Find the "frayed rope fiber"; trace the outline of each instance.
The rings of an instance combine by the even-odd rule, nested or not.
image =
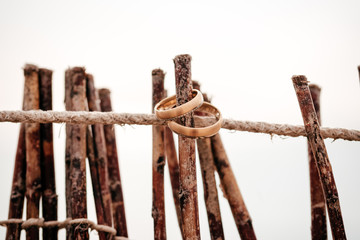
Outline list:
[[[0,221],[0,226],[5,226],[12,224],[21,224],[21,228],[23,229],[27,229],[31,227],[46,228],[53,228],[55,227],[59,229],[65,228],[69,225],[75,225],[86,224],[88,229],[89,227],[91,230],[95,230],[99,232],[106,232],[112,235],[112,236],[116,235],[116,230],[112,227],[104,225],[99,225],[88,219],[84,218],[74,219],[68,218],[63,221],[47,221],[45,222],[43,218],[31,218],[26,220],[18,219],[11,219]],[[115,236],[114,239],[117,240],[122,240],[129,239],[124,237],[119,236]]]
[[[103,112],[68,111],[52,111],[32,110],[30,111],[0,111],[0,122],[29,123],[60,123],[83,124],[103,124],[134,125],[165,125],[166,121],[157,119],[154,114],[137,114],[125,113]],[[230,130],[253,132],[254,133],[263,133],[273,135],[278,135],[294,137],[306,136],[306,134],[304,126],[300,126],[284,124],[272,124],[264,122],[240,121],[238,120],[224,119],[222,128]],[[321,127],[321,134],[323,138],[341,139],[351,141],[360,141],[360,131],[340,128],[331,128]],[[203,125],[208,125],[210,124],[215,120],[208,117],[195,117],[195,120]]]

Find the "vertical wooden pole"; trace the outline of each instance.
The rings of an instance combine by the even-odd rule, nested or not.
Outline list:
[[[179,198],[179,165],[173,135],[172,131],[166,125],[165,127],[165,138],[164,136],[165,142],[165,153],[167,161],[172,189],[173,196],[177,217],[179,226],[182,236],[183,236],[182,226],[181,222],[181,212]],[[184,236],[183,239],[185,239]]]
[[[154,222],[154,239],[158,240],[162,240],[166,239],[166,229],[165,214],[164,191],[164,169],[165,161],[164,130],[164,126],[152,126],[153,143],[152,164],[153,192],[152,215]],[[163,98],[164,94],[164,81],[165,73],[160,69],[156,69],[152,71],[152,112],[154,112],[154,108],[157,103]]]
[[[221,139],[220,134],[216,134],[215,136],[211,137],[212,150],[215,164],[223,189],[225,195],[229,203],[238,231],[242,240],[251,240],[256,239],[255,233],[252,225],[252,221],[249,213],[247,209],[236,180],[235,176],[233,172],[225,150]]]
[[[12,218],[21,219],[23,214],[24,196],[25,196],[26,186],[25,180],[26,176],[26,160],[25,137],[25,125],[23,122],[20,127],[17,149],[16,153],[14,170],[13,177],[11,192],[8,217],[10,219]],[[21,224],[11,224],[7,226],[6,239],[11,240],[19,240],[21,233]]]
[[[307,135],[307,137],[314,155],[317,167],[320,177],[324,194],[326,199],[333,239],[346,239],[345,231],[342,217],[339,198],[331,166],[323,139],[320,133],[320,128],[312,100],[306,77],[302,75],[298,76],[293,76],[292,79],[293,83],[300,107]]]
[[[119,163],[116,142],[114,125],[104,125],[104,131],[106,144],[108,163],[109,187],[111,195],[112,205],[112,212],[113,216],[114,226],[117,232],[117,236],[129,237],[128,236],[124,202],[121,181]],[[100,89],[99,92],[101,111],[106,112],[111,112],[112,110],[110,95],[110,91],[107,89]]]
[[[69,171],[70,203],[71,207],[70,210],[71,218],[75,219],[78,218],[87,218],[86,188],[86,165],[85,161],[86,155],[86,130],[87,126],[83,124],[70,124],[70,144],[69,148],[70,154],[70,167]],[[72,111],[86,111],[86,92],[85,69],[80,67],[76,67],[69,70],[71,88],[70,97]],[[77,226],[72,226],[71,230],[72,239],[89,239],[87,224],[80,224]]]
[[[224,239],[224,235],[221,216],[216,182],[215,177],[215,169],[213,156],[211,148],[211,138],[204,138],[202,139],[198,139],[196,140],[200,163],[204,192],[204,196],[207,213],[210,235],[212,240],[219,240]],[[197,81],[193,81],[193,87],[200,91],[200,85]],[[209,102],[209,100],[205,94],[203,94],[204,98],[204,101]]]
[[[223,231],[222,222],[219,204],[216,182],[214,172],[215,169],[213,156],[211,150],[211,141],[208,137],[203,139],[197,139],[197,146],[200,162],[203,183],[204,191],[204,196],[206,207],[209,227],[210,231],[210,235],[212,240],[217,240],[224,239],[224,235]]]
[[[92,169],[91,173],[98,172],[94,177],[92,174],[92,182],[96,182],[99,184],[93,185],[93,189],[95,202],[97,213],[97,219],[99,224],[104,224],[112,227],[111,201],[111,197],[110,193],[109,188],[107,157],[106,145],[103,126],[101,123],[92,125],[93,140],[95,152],[95,164],[89,164]],[[101,111],[99,98],[97,90],[95,89],[93,76],[87,73],[86,77],[88,106],[90,111]],[[109,234],[99,233],[100,239],[105,239],[109,238]]]
[[[27,210],[27,219],[32,218],[39,218],[39,208],[41,193],[41,178],[40,155],[40,123],[25,123],[26,163],[26,188]],[[38,69],[36,66],[28,64],[24,69],[25,80],[24,99],[24,110],[35,110],[39,109],[39,86]],[[26,238],[33,240],[39,239],[39,231],[37,227],[30,227],[26,233]]]
[[[47,124],[40,124],[41,150],[41,168],[42,190],[42,207],[43,217],[45,221],[57,220],[57,199],[56,190],[55,175],[54,162],[53,139],[53,127],[51,122]],[[40,68],[39,71],[40,95],[40,109],[45,111],[52,110],[52,71],[44,68]],[[58,228],[43,228],[43,239],[52,239],[56,240],[58,235],[57,236]]]
[[[310,143],[308,143],[309,168],[310,176],[310,185],[311,207],[311,229],[312,239],[320,239],[327,240],[326,207],[325,199],[322,188],[319,174],[316,166],[316,162],[313,153],[311,149]],[[311,85],[309,86],[312,99],[315,109],[319,124],[321,124],[320,117],[320,93],[321,89],[316,85]]]
[[[71,187],[70,174],[70,158],[71,136],[71,126],[70,124],[66,124],[66,136],[65,157],[65,185],[66,207],[66,218],[71,218],[71,198],[70,191]],[[71,91],[72,87],[71,84],[71,80],[73,73],[72,68],[71,70],[70,68],[66,70],[65,75],[65,99],[64,97],[65,107],[66,111],[70,111],[72,110],[71,103]],[[66,239],[68,240],[72,240],[71,227],[69,224],[66,228]]]
[[[198,211],[197,190],[196,168],[195,157],[195,140],[181,136],[179,136],[179,156],[180,190],[179,195],[182,220],[182,227],[185,239],[192,239],[190,240],[200,239],[199,213]],[[175,70],[176,92],[177,106],[185,103],[192,99],[191,64],[191,56],[186,54],[187,55],[179,55],[174,58]],[[194,127],[194,122],[193,115],[192,113],[179,118],[181,124],[190,127]]]

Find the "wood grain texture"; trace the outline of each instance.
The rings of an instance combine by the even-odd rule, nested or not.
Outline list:
[[[166,240],[166,227],[164,195],[164,175],[165,157],[164,134],[164,126],[152,126],[152,143],[153,147],[152,156],[152,190],[153,194],[152,209],[152,215],[154,222],[154,239],[159,240]],[[164,94],[164,81],[165,73],[160,69],[156,69],[152,71],[152,111],[154,112],[154,108],[157,103],[163,98]]]
[[[305,129],[310,146],[314,156],[321,181],[324,194],[326,200],[330,223],[333,239],[346,239],[345,230],[341,212],[339,197],[332,169],[323,139],[320,133],[320,127],[313,104],[310,91],[308,86],[308,82],[306,77],[302,75],[298,76],[293,76],[292,79],[295,90],[298,100],[304,123]]]
[[[180,206],[182,218],[182,227],[185,239],[189,239],[193,240],[200,239],[199,213],[198,208],[197,183],[195,155],[195,140],[181,136],[178,139],[179,147],[179,165],[180,193],[179,191]],[[176,90],[176,95],[177,105],[184,104],[192,99],[191,55],[179,55],[174,58]],[[179,118],[179,121],[183,126],[194,127],[194,121],[193,114],[191,113],[187,115]]]
[[[126,223],[125,207],[122,188],[120,172],[120,166],[118,157],[116,141],[114,125],[104,125],[104,132],[107,152],[108,164],[109,188],[111,195],[112,205],[113,223],[117,233],[116,235],[119,236],[128,237],[127,222]],[[107,89],[101,89],[98,91],[101,102],[100,100],[101,111],[106,112],[111,112],[112,108],[110,95],[110,91]]]

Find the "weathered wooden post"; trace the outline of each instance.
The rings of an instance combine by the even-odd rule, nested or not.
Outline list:
[[[106,145],[103,124],[95,124],[91,126],[92,137],[90,134],[88,129],[87,134],[88,148],[93,148],[87,151],[93,153],[88,156],[93,187],[93,192],[95,203],[98,223],[103,225],[112,226],[111,197],[109,187],[108,168],[108,164]],[[95,88],[93,76],[87,73],[86,78],[86,89],[88,105],[90,111],[101,111],[100,105],[100,101],[97,90]],[[102,231],[99,235],[101,240],[109,239],[109,236]]]
[[[310,185],[311,207],[311,231],[312,239],[327,239],[327,233],[326,210],[326,204],[317,167],[316,165],[316,161],[309,142],[308,143],[309,170],[310,174]],[[320,116],[320,93],[321,89],[316,85],[310,85],[309,87],[312,99],[318,120],[321,125]]]
[[[127,225],[126,220],[125,209],[121,181],[119,163],[116,142],[114,125],[104,125],[104,132],[106,144],[108,163],[109,187],[111,195],[112,203],[112,210],[114,227],[117,232],[116,236],[128,237]],[[101,111],[104,112],[111,112],[112,108],[110,96],[110,90],[102,88],[98,91],[101,102],[100,101]]]
[[[152,166],[153,190],[153,195],[152,216],[154,220],[154,239],[159,240],[165,240],[166,238],[165,206],[164,199],[164,173],[165,157],[164,134],[164,126],[152,126],[153,143]],[[152,71],[152,112],[154,112],[154,108],[157,103],[163,98],[164,94],[164,81],[165,73],[160,69],[156,69]]]
[[[41,168],[42,190],[42,207],[43,217],[45,221],[52,221],[57,220],[57,197],[56,190],[55,173],[54,160],[53,137],[53,127],[51,122],[46,124],[40,124],[41,146]],[[40,100],[40,109],[45,111],[52,110],[52,71],[44,68],[39,68]],[[43,239],[50,239],[54,240],[58,238],[58,231],[57,226],[53,228],[43,228]]]
[[[200,233],[199,218],[197,194],[196,166],[195,159],[195,140],[183,136],[179,136],[179,167],[180,191],[179,195],[182,218],[182,228],[185,239],[192,239],[190,240],[200,239]],[[174,58],[175,70],[176,94],[177,106],[185,103],[192,99],[191,64],[191,56],[186,54],[184,55],[179,55]],[[192,113],[179,118],[180,124],[190,127],[194,127],[194,122],[193,115]]]
[[[20,129],[16,153],[11,192],[10,199],[8,218],[10,219],[14,218],[17,219],[21,219],[23,214],[24,199],[25,195],[26,187],[26,160],[25,137],[25,125],[23,122],[20,126]],[[6,234],[6,239],[11,240],[19,240],[21,233],[21,224],[8,224]]]
[[[307,78],[302,75],[294,76],[292,78],[293,83],[300,107],[308,140],[315,158],[317,167],[320,177],[324,194],[326,199],[333,239],[346,239],[345,231],[342,217],[339,198],[331,166],[323,139],[320,133],[320,127],[312,101],[310,90],[309,90]]]
[[[26,215],[27,219],[32,218],[39,218],[39,209],[41,193],[41,177],[40,154],[40,123],[25,123],[26,163],[26,198],[27,202]],[[39,109],[39,85],[38,68],[33,65],[27,64],[24,69],[25,80],[24,99],[24,110],[35,110]],[[26,232],[26,238],[33,240],[39,239],[39,229],[36,227],[30,227]]]
[[[87,218],[86,187],[86,130],[87,126],[84,124],[69,124],[69,129],[67,129],[67,139],[66,148],[67,151],[66,160],[70,160],[69,169],[66,169],[67,185],[67,197],[67,203],[71,203],[69,207],[67,204],[67,211],[69,211],[70,217],[74,219],[81,218]],[[86,99],[86,92],[85,69],[80,67],[74,67],[74,68],[67,70],[66,77],[68,77],[66,86],[71,88],[69,95],[65,94],[66,97],[70,97],[70,109],[66,110],[77,111],[85,111],[87,106]],[[79,224],[79,226],[71,226],[70,229],[69,239],[88,239],[89,237],[87,224]]]

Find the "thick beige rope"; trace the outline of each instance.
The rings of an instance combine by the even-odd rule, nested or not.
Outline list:
[[[112,235],[112,236],[116,235],[116,230],[112,227],[104,225],[99,225],[88,219],[84,218],[74,219],[68,218],[63,221],[49,221],[45,222],[43,218],[31,218],[26,220],[18,219],[11,219],[0,221],[0,226],[5,226],[5,227],[10,224],[21,224],[21,228],[23,229],[27,229],[31,227],[46,228],[51,228],[56,227],[59,229],[65,228],[69,225],[74,225],[87,224],[88,226],[91,230],[95,230],[99,232],[106,232]],[[117,236],[114,237],[115,240],[123,240],[128,239],[128,238]]]
[[[19,122],[60,123],[87,124],[94,124],[98,123],[103,124],[116,124],[123,125],[127,124],[142,125],[163,125],[167,122],[157,119],[154,114],[135,114],[125,113],[103,112],[93,112],[49,111],[33,110],[31,111],[0,111],[0,122]],[[290,125],[286,124],[272,124],[264,122],[238,121],[238,120],[224,119],[222,128],[231,130],[244,131],[258,133],[263,133],[273,135],[278,135],[294,137],[306,136],[305,130],[303,126]],[[360,131],[340,128],[331,128],[321,127],[321,134],[323,138],[342,139],[352,141],[360,141]],[[201,124],[209,124],[215,120],[204,117],[197,117],[197,121],[203,122]]]

